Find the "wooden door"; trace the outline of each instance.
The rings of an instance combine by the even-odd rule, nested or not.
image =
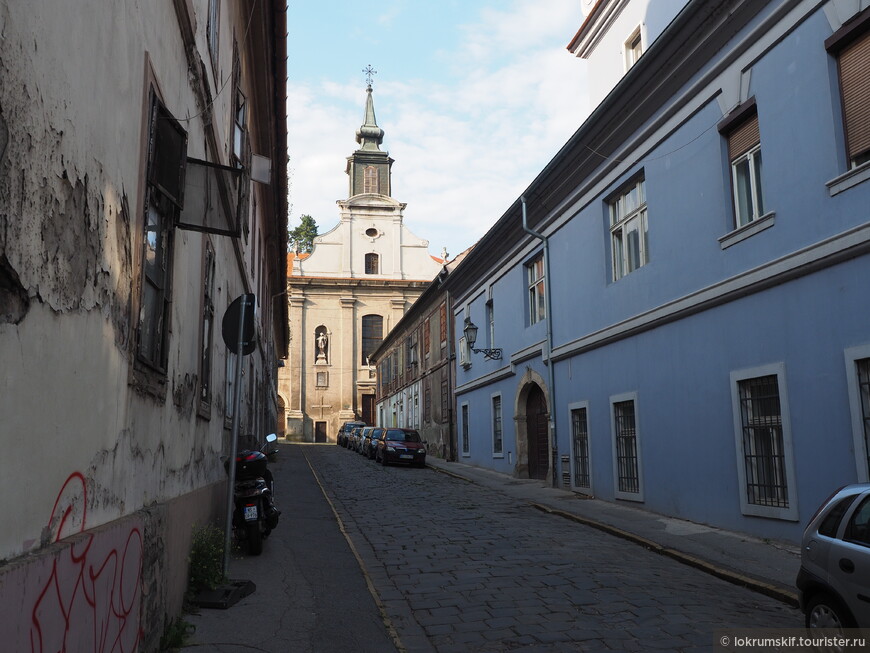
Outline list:
[[[371,394],[364,394],[362,397],[362,419],[368,426],[375,426],[375,395]]]
[[[323,421],[315,422],[315,443],[327,443],[327,422]]]
[[[529,478],[546,479],[549,465],[548,418],[548,413],[546,401],[543,391],[536,384],[529,393],[526,404]]]

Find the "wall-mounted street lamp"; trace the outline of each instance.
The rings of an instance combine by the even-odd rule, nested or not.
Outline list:
[[[477,339],[478,327],[471,321],[469,317],[465,317],[465,324],[463,332],[467,343],[471,351],[475,353],[483,353],[486,359],[499,360],[502,358],[502,348],[484,349],[475,349],[474,346]]]

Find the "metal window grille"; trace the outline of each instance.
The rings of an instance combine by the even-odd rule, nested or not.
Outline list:
[[[587,409],[585,408],[571,410],[574,462],[574,485],[578,487],[589,488],[591,484],[589,460]]]
[[[634,400],[614,403],[614,411],[616,431],[617,473],[618,488],[620,492],[631,493],[639,493],[639,478],[637,448],[637,439]]]
[[[449,408],[449,395],[448,382],[446,379],[441,381],[441,421],[446,422],[450,421],[448,416]]]
[[[739,391],[742,421],[744,461],[745,465],[747,502],[751,504],[774,507],[788,508],[788,492],[786,476],[781,411],[776,374],[744,380],[739,382]]]
[[[494,396],[492,400],[493,426],[493,453],[500,454],[503,452],[502,424],[502,413],[501,396]]]
[[[862,419],[865,447],[867,453],[867,457],[866,461],[868,472],[870,472],[870,357],[856,361],[859,389],[862,411]]]
[[[468,404],[462,406],[462,449],[463,453],[470,453],[469,430],[469,426],[468,422],[469,418]]]

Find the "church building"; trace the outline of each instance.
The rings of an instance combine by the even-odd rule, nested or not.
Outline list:
[[[429,255],[428,242],[414,235],[403,223],[404,205],[391,197],[391,167],[394,160],[380,148],[385,133],[376,123],[371,84],[367,86],[364,124],[355,132],[359,147],[347,160],[349,199],[337,201],[341,219],[333,229],[315,238],[311,254],[288,254],[288,293],[291,340],[289,357],[279,374],[279,396],[285,411],[285,437],[294,441],[333,442],[343,421],[358,420],[375,425],[376,371],[369,358],[389,330],[397,323],[441,269],[442,261]]]

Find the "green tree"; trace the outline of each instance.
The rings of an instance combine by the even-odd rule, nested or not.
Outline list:
[[[318,228],[316,223],[312,216],[308,215],[302,215],[299,224],[296,228],[288,230],[289,248],[294,251],[309,253],[313,250],[313,239],[318,235]]]

